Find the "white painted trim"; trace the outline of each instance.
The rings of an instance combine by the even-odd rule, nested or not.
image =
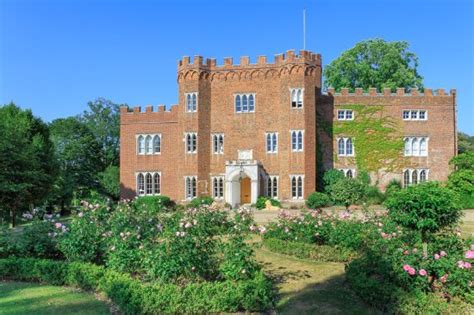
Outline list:
[[[428,119],[428,110],[424,109],[402,109],[402,120],[407,121],[427,121]],[[423,111],[425,112],[425,118],[423,119],[420,118],[420,112]],[[404,115],[403,117],[404,112],[408,112],[409,113],[409,117],[408,118],[404,118]],[[416,118],[412,118],[412,112],[416,112]]]
[[[135,192],[137,196],[156,196],[161,195],[162,187],[162,172],[160,171],[137,171],[133,174],[135,174],[135,187],[136,191]],[[142,194],[141,195],[138,191],[138,177],[141,173],[142,174],[144,178],[144,193]],[[152,178],[152,191],[151,195],[146,193],[147,188],[146,177],[147,174],[151,174]],[[158,193],[154,193],[154,177],[157,173],[160,177],[159,185],[160,187],[160,192]]]
[[[256,93],[254,92],[252,93],[235,93],[233,94],[234,98],[233,109],[234,107],[234,113],[237,114],[244,114],[255,113],[256,109],[257,100],[256,99]],[[251,94],[252,95],[254,100],[254,108],[251,112],[250,110],[244,111],[243,110],[239,111],[236,110],[236,98],[239,94],[241,97],[241,102],[240,106],[242,110],[242,108],[243,103],[242,102],[242,97],[243,95],[247,96],[247,100]],[[249,105],[247,102],[247,109]]]
[[[184,132],[184,136],[183,140],[184,144],[185,154],[197,154],[198,150],[199,143],[198,138],[198,133],[196,132]],[[188,151],[188,149],[187,144],[188,146],[187,140],[187,136],[189,135],[196,135],[196,150],[194,151]]]
[[[303,129],[291,129],[290,132],[290,142],[289,140],[291,152],[304,152],[305,145],[304,144],[305,135],[305,130]],[[302,132],[302,147],[303,148],[294,150],[293,147],[293,132]]]
[[[290,179],[290,188],[291,198],[294,200],[303,200],[304,198],[304,192],[305,192],[304,188],[305,186],[304,181],[305,175],[303,174],[291,174],[289,175]],[[292,182],[293,178],[296,178],[296,183],[298,186],[298,177],[301,177],[302,181],[302,186],[301,197],[294,197],[293,195],[293,191]],[[298,194],[298,191],[297,192]]]
[[[184,200],[188,200],[188,201],[193,199],[197,197],[197,193],[198,185],[197,175],[187,175],[189,176],[184,176],[184,196],[185,194]],[[196,196],[190,197],[187,196],[187,178],[190,178],[192,182],[192,179],[195,179],[196,181]],[[191,191],[193,190],[191,186]]]
[[[336,115],[336,119],[339,121],[353,121],[355,117],[355,111],[352,109],[337,109]],[[352,112],[352,118],[348,119],[346,118],[347,114],[347,112]],[[340,119],[339,116],[339,112],[343,112],[343,115],[344,117]]]
[[[265,137],[264,135],[265,143],[265,150],[266,154],[276,154],[278,153],[279,139],[279,133],[277,132],[265,132]],[[274,151],[268,151],[268,147],[267,138],[268,135],[274,135],[272,134],[276,134],[276,150]]]
[[[163,136],[162,138],[162,133],[137,133],[139,134],[135,134],[136,150],[136,155],[160,155],[162,150],[162,142]],[[151,136],[152,140],[153,148],[152,153],[147,153],[146,140],[146,136]],[[154,148],[154,138],[155,136],[159,136],[160,140],[160,151],[155,153]],[[144,139],[145,143],[144,144],[144,151],[143,153],[139,153],[139,144],[138,139],[141,135]]]
[[[184,104],[185,112],[188,113],[195,113],[198,111],[199,103],[199,93],[197,92],[186,92],[188,93],[184,93]],[[196,95],[196,110],[188,110],[187,97],[189,95],[191,95],[191,102],[192,100],[193,95]]]

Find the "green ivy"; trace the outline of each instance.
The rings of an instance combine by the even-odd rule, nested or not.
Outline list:
[[[347,104],[335,106],[335,108],[346,109],[352,109],[354,112],[354,120],[350,121],[340,121],[334,120],[333,122],[325,121],[318,114],[318,124],[319,132],[325,132],[333,139],[345,136],[353,138],[354,143],[355,157],[350,157],[347,159],[352,159],[359,171],[364,170],[370,172],[375,172],[381,169],[390,172],[401,170],[404,162],[403,157],[403,150],[404,146],[402,130],[402,126],[392,117],[386,115],[384,106],[378,105]],[[338,160],[337,151],[334,154],[334,161]]]

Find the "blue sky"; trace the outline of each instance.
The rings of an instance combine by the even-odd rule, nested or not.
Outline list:
[[[307,49],[321,53],[325,65],[360,40],[378,37],[388,40],[407,40],[410,44],[410,49],[418,55],[420,62],[419,72],[424,76],[425,86],[433,88],[458,89],[459,130],[474,134],[473,2],[469,0],[384,0],[332,1],[328,0],[246,1],[198,1],[104,0],[0,0],[0,104],[13,101],[23,108],[31,108],[35,114],[47,121],[80,113],[85,109],[87,102],[98,97],[105,97],[115,102],[136,105],[174,104],[177,100],[176,63],[183,55],[200,55],[217,58],[220,64],[225,56],[232,56],[236,60],[243,55],[249,55],[253,63],[258,55],[272,56],[290,49],[302,49],[302,8],[307,8]]]

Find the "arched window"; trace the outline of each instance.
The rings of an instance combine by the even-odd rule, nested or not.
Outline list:
[[[291,107],[293,108],[297,108],[297,90],[295,89],[294,88],[291,92]]]
[[[147,173],[145,177],[145,188],[146,194],[151,194],[153,193],[153,189],[152,184],[153,186],[152,175],[149,173]]]
[[[160,135],[155,135],[153,139],[153,153],[160,153],[161,151],[161,139]]]
[[[298,176],[297,191],[297,198],[302,198],[303,196],[303,186],[302,177],[300,176]]]
[[[296,176],[294,176],[291,181],[293,182],[291,182],[292,188],[292,198],[297,198],[297,181]]]
[[[426,138],[421,138],[420,143],[420,156],[427,156],[427,142]]]
[[[159,173],[155,173],[153,179],[153,194],[160,194],[161,189],[160,180],[160,175]]]
[[[266,142],[267,148],[267,152],[272,152],[272,142],[271,135],[269,132],[266,136]]]
[[[346,142],[346,155],[353,155],[353,143],[351,138],[348,138]]]
[[[419,181],[420,183],[425,182],[427,178],[425,177],[427,177],[426,174],[426,170],[421,170],[419,176]]]
[[[271,197],[272,191],[272,178],[269,176],[267,180],[267,196]]]
[[[242,98],[242,112],[247,112],[248,110],[248,102],[247,95],[243,95]]]
[[[342,139],[341,137],[338,141],[338,155],[345,155],[345,145],[343,137]]]
[[[188,199],[192,198],[192,194],[191,179],[190,177],[186,177],[186,198]]]
[[[236,112],[240,112],[242,111],[241,102],[241,96],[239,95],[237,95],[235,99],[235,110]]]
[[[278,196],[278,178],[276,177],[273,178],[272,193],[272,198],[277,198]]]
[[[145,144],[146,148],[146,154],[152,154],[153,150],[153,145],[152,138],[149,134],[148,136],[146,136]]]
[[[197,96],[194,92],[192,95],[192,110],[190,111],[196,112],[197,110]]]
[[[346,177],[351,178],[353,178],[353,174],[352,170],[348,169],[350,170],[347,170],[346,175]]]
[[[302,90],[300,89],[298,89],[297,96],[297,107],[300,108],[303,106],[302,94]]]
[[[249,104],[248,109],[249,112],[253,112],[254,110],[254,97],[251,93],[251,96],[250,94],[248,100]]]
[[[408,187],[410,184],[410,172],[409,170],[405,170],[404,173],[404,187]]]
[[[145,192],[145,184],[144,175],[140,173],[140,174],[137,175],[137,194],[139,195],[143,195]]]
[[[412,148],[411,139],[409,138],[405,138],[404,145],[404,155],[406,156],[410,156],[412,152]]]
[[[186,101],[186,108],[188,112],[191,112],[192,110],[192,103],[191,94],[187,94]]]
[[[192,196],[193,198],[197,196],[197,181],[196,177],[193,177],[192,180]]]
[[[421,155],[419,153],[419,142],[418,138],[414,138],[412,144],[412,154],[413,156],[417,156]]]
[[[297,140],[298,146],[298,151],[302,151],[303,149],[303,134],[300,130],[298,133],[298,142]]]
[[[219,185],[218,179],[219,178],[215,177],[213,179],[213,197],[216,198],[217,198],[219,193],[219,189],[218,185]]]
[[[413,170],[412,173],[412,177],[411,184],[417,184],[418,182],[418,176],[417,172],[418,172],[417,170]]]
[[[144,154],[145,152],[145,141],[144,137],[140,135],[138,138],[137,143],[138,141],[138,154]]]
[[[277,137],[276,133],[273,133],[272,136],[272,151],[275,152],[277,151]]]

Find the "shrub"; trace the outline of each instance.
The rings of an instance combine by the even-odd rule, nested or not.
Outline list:
[[[159,196],[142,196],[137,198],[133,201],[133,205],[137,208],[145,208],[150,214],[164,211],[168,211],[172,209],[173,203],[170,198],[166,196],[161,195]]]
[[[367,186],[365,190],[365,194],[364,198],[366,202],[370,205],[374,205],[377,204],[379,205],[383,203],[385,199],[385,195],[383,194],[377,186]]]
[[[266,208],[266,204],[267,200],[270,200],[272,206],[279,207],[281,207],[281,203],[277,200],[266,196],[259,196],[255,205],[256,208],[260,210]]]
[[[291,241],[286,241],[274,238],[265,238],[263,241],[263,245],[271,251],[304,259],[312,259],[317,261],[332,262],[347,262],[357,256],[357,253],[348,249],[341,247],[337,247],[325,245],[318,245],[299,242]]]
[[[400,191],[402,189],[402,185],[400,181],[396,179],[391,179],[385,188],[385,195],[387,198],[389,197],[396,192]]]
[[[331,194],[332,188],[333,185],[337,182],[344,179],[345,177],[343,172],[339,170],[335,169],[330,169],[325,172],[323,176],[324,190],[327,194]]]
[[[308,197],[306,201],[306,206],[311,209],[316,209],[328,206],[330,204],[330,200],[327,194],[319,192],[312,192]]]
[[[457,223],[462,213],[456,202],[456,197],[449,189],[442,187],[437,182],[429,182],[412,186],[393,194],[385,203],[389,211],[389,215],[394,221],[407,228],[422,232],[423,239],[426,239],[429,232],[436,232],[444,227]]]
[[[211,205],[214,201],[214,199],[212,197],[208,196],[201,196],[191,200],[188,205],[188,207],[197,208],[198,208],[204,205]]]
[[[254,253],[251,247],[244,242],[244,237],[240,234],[231,236],[227,242],[223,244],[223,260],[219,267],[222,277],[227,280],[241,280],[254,278],[255,274],[261,269],[254,258]]]
[[[343,247],[349,249],[356,250],[360,249],[363,243],[364,239],[364,233],[366,229],[368,229],[367,225],[355,219],[347,219],[345,220],[338,220],[334,222],[333,229],[330,230],[328,241],[327,243],[330,245]]]
[[[339,180],[332,185],[330,195],[333,200],[337,203],[342,204],[346,206],[346,208],[362,199],[364,195],[364,191],[365,187],[361,182],[356,179],[350,178],[343,178],[345,179]]]

